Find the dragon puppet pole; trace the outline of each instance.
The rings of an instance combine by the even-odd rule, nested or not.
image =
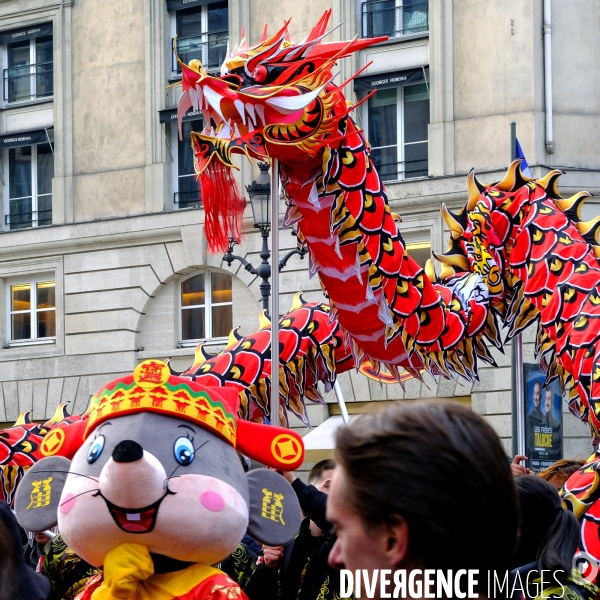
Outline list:
[[[271,305],[271,378],[270,419],[272,425],[279,426],[279,299],[279,202],[280,198],[279,179],[279,163],[277,158],[272,158],[271,181],[271,246],[272,250]]]
[[[512,372],[513,404],[516,415],[516,454],[525,455],[526,451],[525,436],[525,406],[523,372],[523,347],[522,336],[520,333],[513,338],[511,364]],[[516,122],[512,121],[510,125],[511,127],[511,164],[516,158],[516,146],[517,142],[516,131]]]

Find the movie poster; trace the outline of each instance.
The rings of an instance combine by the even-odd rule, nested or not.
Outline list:
[[[524,372],[526,411],[526,454],[528,458],[527,465],[532,471],[538,472],[544,469],[562,457],[563,450],[562,445],[562,393],[557,379],[545,388],[542,388],[546,375],[537,364],[527,364],[523,364]]]

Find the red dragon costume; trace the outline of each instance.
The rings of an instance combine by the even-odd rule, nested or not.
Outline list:
[[[201,184],[209,247],[223,251],[230,236],[238,236],[244,204],[231,175],[233,153],[261,160],[278,159],[287,210],[284,225],[297,224],[299,240],[308,246],[310,262],[330,300],[331,315],[337,318],[357,366],[368,360],[377,373],[383,364],[398,379],[401,367],[417,378],[423,368],[434,375],[476,380],[478,361],[495,364],[485,342],[502,349],[499,323],[508,328],[507,341],[536,321],[538,325],[536,350],[547,370],[547,383],[557,378],[569,392],[569,410],[590,425],[595,442],[600,440],[600,278],[599,218],[583,223],[579,210],[587,191],[563,200],[556,186],[560,171],[552,171],[539,181],[525,177],[515,160],[502,181],[489,185],[479,184],[472,171],[468,178],[468,202],[457,215],[442,206],[442,215],[452,234],[447,252],[436,258],[443,264],[439,277],[430,261],[424,271],[409,255],[389,207],[384,186],[372,162],[369,145],[352,118],[341,88],[333,83],[335,62],[382,39],[323,42],[331,11],[327,11],[303,41],[295,45],[289,41],[288,22],[273,36],[265,30],[259,43],[250,47],[245,40],[225,58],[219,78],[208,74],[197,59],[182,65],[183,89],[178,111],[180,119],[191,107],[204,113],[205,130],[192,133],[196,169]],[[593,455],[586,466],[563,489],[565,502],[582,521],[583,549],[600,559],[599,456]]]

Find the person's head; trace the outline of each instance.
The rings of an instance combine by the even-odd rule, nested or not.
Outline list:
[[[342,569],[420,568],[435,569],[480,569],[483,583],[486,569],[508,569],[515,545],[518,522],[518,510],[514,482],[499,438],[489,424],[482,418],[457,402],[428,402],[400,403],[387,410],[364,415],[338,430],[336,437],[336,467],[327,506],[327,515],[337,531],[337,540],[330,555],[330,565]]]
[[[35,532],[33,533],[33,537],[37,543],[43,546],[45,546],[52,538],[45,531],[43,532]]]
[[[552,410],[553,402],[553,392],[550,388],[546,388],[545,391],[545,398],[544,405],[545,413],[547,414],[551,414]]]
[[[517,568],[536,561],[538,570],[562,570],[568,575],[572,567],[572,559],[580,540],[580,528],[574,514],[564,509],[556,488],[540,477],[533,475],[524,475],[515,479],[519,502],[521,518],[517,548],[512,567]]]
[[[540,383],[536,381],[533,388],[533,404],[536,409],[540,406],[541,398],[541,385]]]
[[[315,464],[310,471],[308,477],[308,484],[312,485],[325,494],[329,494],[329,492],[333,470],[335,467],[335,463],[333,459],[325,459]]]
[[[554,463],[549,467],[538,473],[538,476],[552,484],[557,490],[560,490],[571,475],[578,471],[585,463],[585,461],[580,459],[560,459]]]

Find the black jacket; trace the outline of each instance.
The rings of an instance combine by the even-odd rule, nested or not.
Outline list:
[[[313,486],[308,486],[297,478],[292,485],[298,497],[300,505],[307,516],[302,522],[301,528],[293,542],[285,548],[283,558],[278,568],[269,568],[263,562],[259,564],[245,590],[249,600],[331,600],[339,598],[339,571],[332,569],[328,566],[328,556],[336,538],[328,533],[331,527],[326,518],[326,507],[327,495],[319,491]],[[312,536],[309,527],[310,519],[324,532],[324,536],[316,537]]]

